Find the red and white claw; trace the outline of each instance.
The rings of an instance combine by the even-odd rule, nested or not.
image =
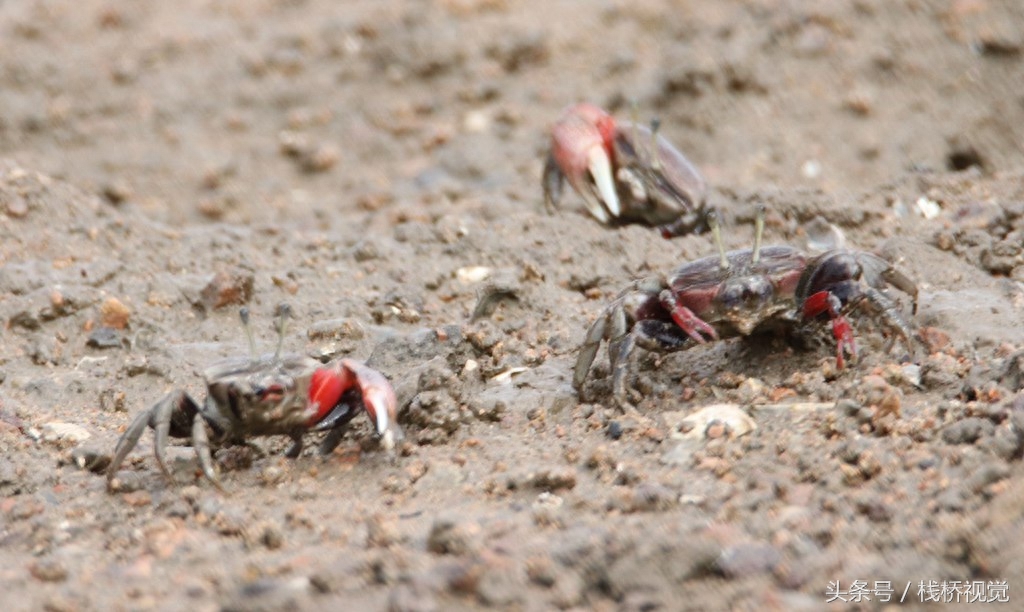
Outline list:
[[[384,447],[390,450],[404,437],[397,420],[397,401],[392,387],[383,374],[357,361],[349,359],[343,359],[316,371],[311,380],[309,394],[310,404],[314,411],[310,416],[310,423],[317,423],[332,411],[343,394],[353,388],[358,388],[364,408],[375,425]]]
[[[616,189],[612,158],[613,144],[616,131],[615,121],[607,112],[591,104],[581,103],[568,108],[552,129],[552,155],[555,163],[575,190],[582,196],[590,213],[604,224],[621,215],[621,206]]]
[[[855,343],[852,328],[845,316],[841,312],[842,304],[837,296],[828,291],[820,291],[809,296],[805,301],[802,308],[804,319],[811,319],[820,315],[827,313],[831,320],[833,336],[837,344],[837,367],[842,370],[845,366],[845,354],[847,353],[855,360],[857,356]]]

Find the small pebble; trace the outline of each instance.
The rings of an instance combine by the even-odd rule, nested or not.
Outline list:
[[[117,330],[125,329],[128,325],[130,316],[130,310],[120,301],[114,297],[108,297],[100,307],[100,317],[101,325],[107,327]]]
[[[151,494],[145,490],[136,490],[124,494],[122,499],[130,506],[139,507],[150,505],[152,502]]]
[[[474,523],[460,522],[452,518],[440,517],[432,525],[426,543],[426,548],[429,552],[446,555],[461,555],[473,552],[478,548],[477,540],[480,534],[480,527]]]
[[[116,348],[122,346],[122,338],[121,333],[116,329],[105,325],[97,327],[91,331],[86,342],[87,346],[100,349],[111,348]]]
[[[613,440],[619,440],[622,436],[624,432],[624,429],[621,423],[617,420],[613,420],[608,423],[606,434],[609,438]]]
[[[554,468],[539,472],[532,477],[530,481],[532,486],[536,488],[552,491],[562,489],[573,489],[576,485],[577,480],[575,470],[571,468]]]
[[[50,559],[38,559],[29,564],[29,571],[32,576],[38,580],[45,582],[63,582],[68,577],[68,571],[64,564],[56,560]]]
[[[223,272],[216,273],[201,291],[200,298],[201,305],[208,310],[214,310],[228,305],[245,304],[249,302],[252,297],[255,281],[254,273],[247,271],[237,270],[233,273]]]
[[[733,579],[750,577],[772,571],[781,562],[781,557],[778,551],[770,545],[762,543],[745,543],[735,545],[725,549],[716,561],[716,567],[725,577]]]

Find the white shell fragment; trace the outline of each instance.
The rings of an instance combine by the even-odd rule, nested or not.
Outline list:
[[[506,384],[510,383],[513,376],[520,374],[529,370],[529,367],[519,366],[510,368],[490,378],[489,381],[496,384]]]
[[[680,429],[684,438],[694,438],[701,439],[706,438],[710,428],[713,424],[720,423],[726,427],[725,435],[729,438],[736,438],[747,434],[757,428],[756,422],[737,404],[713,404],[705,407],[685,417],[680,424]]]
[[[915,203],[916,211],[924,218],[929,220],[937,218],[941,212],[941,208],[938,203],[922,195]]]
[[[846,243],[845,236],[841,229],[834,224],[830,223],[820,216],[817,216],[805,225],[807,249],[813,252],[824,252],[835,249],[841,249],[845,247]]]
[[[491,268],[484,266],[470,266],[459,268],[456,272],[456,277],[459,282],[468,285],[478,283],[488,278],[492,272]]]
[[[805,179],[814,179],[819,178],[822,172],[822,164],[817,160],[811,159],[804,162],[801,167],[801,173]]]
[[[48,422],[42,426],[42,440],[45,442],[61,444],[77,444],[89,439],[91,436],[90,432],[83,427],[72,423],[60,422]]]

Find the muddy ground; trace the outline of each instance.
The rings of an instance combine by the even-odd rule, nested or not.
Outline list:
[[[864,580],[875,608],[883,582],[918,607],[920,581],[957,581],[1006,586],[1010,603],[1024,600],[1024,254],[1024,8],[1014,0],[782,2],[395,0],[122,3],[103,0],[0,1],[0,547],[0,596],[6,610],[553,609],[821,609],[835,580],[843,591]],[[630,281],[715,252],[706,234],[664,241],[650,227],[603,228],[587,216],[574,193],[554,216],[544,212],[539,182],[549,127],[566,104],[581,100],[662,119],[664,133],[705,172],[731,248],[749,246],[754,205],[769,206],[766,241],[804,246],[817,216],[839,228],[851,248],[880,252],[918,282],[918,312],[902,297],[902,310],[918,330],[911,343],[889,342],[870,319],[854,318],[860,361],[838,372],[829,338],[803,349],[773,338],[723,342],[667,356],[641,355],[629,384],[643,399],[627,413],[612,402],[604,350],[579,400],[570,383],[578,345],[601,308]],[[274,346],[273,311],[283,301],[293,306],[287,350],[365,360],[389,376],[400,395],[406,440],[396,458],[380,450],[362,418],[332,455],[284,459],[287,439],[259,439],[263,452],[231,448],[216,455],[227,495],[200,478],[191,448],[171,447],[172,484],[157,469],[148,432],[121,470],[116,494],[95,471],[132,418],[174,387],[203,397],[202,368],[219,358],[248,351],[237,308],[249,306],[260,346]],[[706,427],[686,418],[721,404]],[[502,295],[472,321],[480,295]]]

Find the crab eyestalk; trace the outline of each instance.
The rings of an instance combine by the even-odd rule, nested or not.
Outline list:
[[[661,172],[661,163],[658,139],[658,132],[660,128],[660,120],[656,118],[653,118],[650,123],[651,141],[651,168],[656,172]]]
[[[250,323],[250,311],[246,306],[239,309],[239,316],[248,341],[249,352],[251,360],[255,360],[257,355],[254,338]]]
[[[710,210],[706,215],[707,223],[711,230],[716,245],[719,252],[720,260],[720,268],[723,270],[729,270],[730,264],[725,249],[718,217],[718,213],[714,210]]]
[[[638,143],[640,142],[639,119],[640,116],[639,111],[639,104],[635,99],[631,101],[630,108],[630,121],[633,140]]]
[[[282,303],[277,308],[276,328],[278,333],[278,341],[274,356],[275,361],[279,360],[283,346],[284,339],[287,325],[287,319],[291,316],[292,312],[291,307],[286,303]]]
[[[758,263],[760,256],[760,251],[765,223],[766,212],[766,208],[763,204],[756,207],[754,244],[752,252],[751,261],[754,264]]]

